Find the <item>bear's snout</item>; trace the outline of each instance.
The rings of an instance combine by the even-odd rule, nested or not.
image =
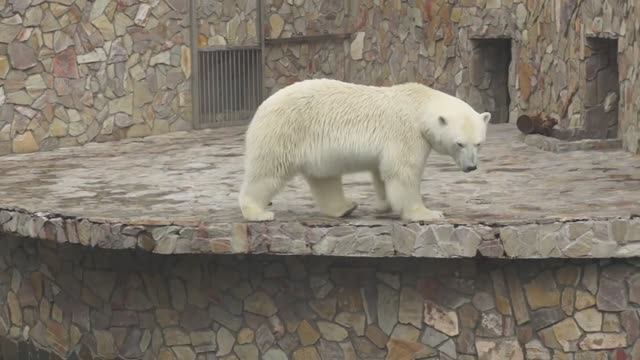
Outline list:
[[[463,169],[463,172],[467,173],[470,172],[475,171],[477,168],[477,166],[468,166]]]

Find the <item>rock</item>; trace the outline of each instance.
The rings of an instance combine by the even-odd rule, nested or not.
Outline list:
[[[422,327],[423,305],[423,301],[421,295],[414,289],[407,287],[403,287],[400,293],[398,321],[403,324],[410,324],[418,328]]]
[[[625,334],[607,333],[592,333],[586,335],[579,345],[580,349],[587,350],[600,350],[621,348],[625,348],[627,345],[627,340]]]
[[[70,47],[56,55],[53,60],[53,72],[54,76],[61,78],[77,79],[79,76],[76,59],[76,54],[74,48]]]
[[[420,343],[391,338],[386,345],[388,353],[386,359],[387,360],[419,359],[437,355],[437,351]]]
[[[577,290],[576,293],[575,307],[577,310],[581,310],[592,306],[596,304],[596,298],[588,292],[581,290]]]
[[[434,348],[438,346],[448,339],[448,336],[430,327],[426,327],[424,331],[423,335],[421,339],[421,342],[429,346]]]
[[[557,288],[553,277],[550,271],[545,271],[539,275],[529,283],[525,285],[525,290],[528,302],[532,310],[534,310],[546,307],[560,306],[560,293]]]
[[[503,330],[503,320],[502,315],[497,312],[498,311],[493,310],[481,313],[480,323],[477,329],[477,335],[483,337],[501,337]]]
[[[16,39],[16,36],[20,33],[21,27],[16,25],[6,24],[0,23],[0,43],[6,44],[11,42]]]
[[[506,284],[504,278],[503,272],[500,270],[495,270],[490,273],[493,285],[496,305],[496,309],[503,315],[511,315],[511,307]]]
[[[297,329],[297,333],[301,343],[304,346],[312,345],[316,343],[320,337],[320,333],[306,320],[303,320],[299,325]]]
[[[616,281],[602,277],[600,281],[599,290],[598,289],[596,300],[597,308],[602,311],[622,311],[627,309],[628,303],[627,293],[624,281]]]
[[[379,327],[372,325],[368,326],[365,332],[365,336],[374,344],[379,348],[384,348],[389,338]]]
[[[526,360],[551,360],[551,356],[550,351],[546,348],[544,346],[540,341],[536,339],[526,343],[525,348]]]
[[[597,291],[598,287],[598,268],[597,264],[589,264],[584,267],[584,272],[582,278],[582,284],[590,293],[595,295]]]
[[[640,336],[640,317],[635,309],[631,309],[622,312],[620,316],[622,326],[627,334],[628,343],[632,343],[636,341]]]
[[[255,337],[256,343],[261,353],[263,353],[272,346],[275,342],[275,338],[273,334],[270,329],[268,324],[263,324],[256,330]]]
[[[14,42],[8,45],[7,51],[12,67],[18,70],[26,70],[30,69],[34,67],[38,64],[38,59],[33,49],[27,45],[23,43]]]
[[[510,266],[510,268],[506,270],[505,276],[509,285],[509,294],[511,298],[511,303],[513,306],[513,310],[516,321],[519,325],[526,323],[529,319],[529,313],[524,295],[522,291],[522,285],[514,268]]]
[[[473,295],[472,302],[474,307],[480,311],[486,311],[495,308],[495,302],[493,298],[490,294],[481,291]]]
[[[383,272],[377,272],[376,274],[376,278],[383,283],[388,286],[395,290],[399,290],[400,288],[400,276],[396,274],[387,273]]]
[[[268,317],[273,316],[277,312],[277,308],[271,297],[265,293],[260,291],[257,291],[247,297],[244,301],[244,311],[263,316]]]
[[[80,64],[92,63],[105,61],[107,60],[107,56],[105,52],[102,48],[98,48],[93,51],[92,52],[80,55],[77,56],[77,63]]]
[[[505,359],[516,360],[524,360],[524,356],[520,345],[516,339],[502,339],[498,340],[482,339],[478,338],[476,341],[476,347],[478,354],[478,359],[481,360]]]
[[[561,307],[563,311],[567,316],[571,316],[574,313],[575,295],[576,293],[575,288],[567,287],[562,291],[561,302]]]
[[[237,345],[234,347],[234,351],[239,358],[239,359],[244,360],[258,360],[259,358],[259,353],[258,349],[255,345],[251,344],[246,344],[244,345]]]
[[[93,333],[95,339],[96,345],[96,355],[107,358],[115,358],[117,351],[114,338],[110,331],[106,331],[98,330],[94,330]]]
[[[449,339],[446,341],[438,347],[438,349],[442,354],[446,355],[451,358],[457,358],[456,346],[453,340],[454,339]]]
[[[220,357],[227,355],[232,351],[235,341],[235,339],[233,335],[230,331],[223,327],[218,330],[216,340],[217,340],[218,350],[216,354],[219,358]]]
[[[178,360],[194,360],[196,359],[196,355],[192,349],[190,347],[186,346],[175,346],[177,347],[172,347],[172,348]],[[253,358],[257,360],[257,357]]]
[[[335,316],[337,302],[336,298],[328,298],[320,300],[314,300],[309,303],[309,305],[314,312],[324,319],[331,320]]]
[[[558,308],[546,308],[538,310],[531,312],[531,324],[534,330],[538,331],[543,328],[547,327],[560,321],[565,317],[562,311]]]
[[[171,55],[170,51],[167,51],[160,53],[151,57],[149,66],[153,66],[158,65],[158,64],[171,65]]]
[[[629,286],[629,301],[633,303],[638,304],[640,305],[640,274],[638,274],[633,276],[628,280]]]
[[[270,33],[270,38],[273,39],[279,38],[282,31],[284,27],[284,20],[279,14],[275,13],[269,17]]]
[[[12,291],[8,293],[7,300],[8,305],[9,309],[9,313],[12,324],[18,326],[22,326],[23,324],[22,312],[18,298],[16,294]]]
[[[192,305],[187,305],[183,311],[180,318],[180,325],[184,328],[192,331],[197,330],[203,330],[209,328],[211,324],[211,320],[207,311],[198,308]]]
[[[360,60],[363,58],[363,54],[364,42],[365,32],[360,32],[356,33],[356,36],[350,46],[350,55],[353,61],[354,60]]]
[[[237,340],[238,344],[247,344],[253,342],[254,336],[254,331],[248,328],[242,328],[238,333]]]
[[[0,55],[0,79],[5,79],[10,69],[10,64],[8,56]]]
[[[568,286],[573,286],[577,285],[580,278],[580,267],[573,265],[569,265],[563,267],[556,271],[556,277],[558,284]]]
[[[190,334],[191,344],[196,347],[210,345],[214,345],[214,348],[217,347],[216,338],[216,334],[212,331],[206,330],[208,331],[195,331]]]
[[[322,360],[316,349],[313,347],[304,347],[296,350],[293,354],[293,360]]]
[[[459,334],[458,319],[456,312],[447,310],[426,299],[425,303],[424,320],[425,324],[429,325],[442,332],[450,336],[455,336]]]
[[[150,14],[151,6],[151,5],[143,3],[138,7],[138,9],[134,18],[134,24],[142,27],[146,26]]]
[[[323,277],[311,276],[309,280],[310,287],[316,299],[322,299],[326,297],[330,293],[334,286],[328,278],[329,277]]]
[[[585,331],[589,332],[593,332],[600,331],[602,326],[603,316],[604,315],[594,308],[590,308],[577,312],[574,317],[580,327]]]
[[[170,346],[181,345],[185,345],[190,344],[190,338],[182,329],[175,327],[170,328],[163,329],[163,335],[166,345]]]
[[[335,324],[325,321],[318,321],[317,324],[319,330],[323,338],[329,341],[339,342],[347,338],[348,334],[344,328],[339,325]]]
[[[267,351],[263,356],[263,360],[288,360],[286,353],[281,350],[276,348],[272,348]]]
[[[334,342],[329,342],[321,338],[316,346],[316,348],[319,354],[322,359],[339,359],[343,358],[343,352],[339,344]]]
[[[378,316],[378,323],[381,329],[388,335],[390,335],[394,327],[398,321],[398,314],[399,298],[398,293],[391,288],[385,285],[380,284],[377,286],[378,292],[378,300],[377,304]]]
[[[353,313],[341,312],[336,317],[335,322],[343,326],[352,328],[355,332],[357,336],[363,336],[365,332],[365,325],[366,319],[364,314],[358,313]]]
[[[13,153],[30,153],[38,151],[39,147],[31,131],[28,131],[23,134],[16,135],[13,141]]]
[[[552,327],[553,333],[558,342],[562,347],[565,352],[571,351],[575,351],[577,348],[577,341],[582,335],[582,331],[578,327],[576,323],[573,318],[568,318],[556,324]]]
[[[602,330],[605,332],[616,332],[620,331],[621,327],[621,324],[616,313],[606,313],[605,312],[603,321]]]

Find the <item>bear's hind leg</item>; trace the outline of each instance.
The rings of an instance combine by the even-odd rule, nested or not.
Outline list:
[[[344,217],[349,215],[358,207],[355,203],[346,199],[344,195],[341,177],[329,177],[321,178],[305,176],[315,201],[320,209],[325,215],[333,217]]]
[[[394,211],[399,212],[404,220],[413,222],[420,221],[432,221],[444,218],[442,212],[431,210],[425,207],[420,192],[420,176],[408,175],[411,172],[400,172],[406,176],[398,175],[392,176],[386,182],[387,188],[387,195],[390,203]]]
[[[253,177],[252,180],[247,180],[244,184],[239,199],[239,204],[244,218],[249,221],[270,221],[274,219],[274,213],[265,209],[270,205],[272,199],[280,190],[284,185],[286,181],[284,179],[280,179],[269,177],[257,178]]]
[[[373,186],[375,190],[376,194],[376,203],[374,207],[377,212],[382,213],[386,213],[392,210],[391,206],[387,199],[386,189],[385,188],[385,184],[381,177],[380,173],[377,169],[371,172],[373,182]]]

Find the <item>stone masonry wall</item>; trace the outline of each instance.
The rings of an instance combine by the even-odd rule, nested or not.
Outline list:
[[[102,141],[164,133],[170,131],[191,128],[191,100],[190,81],[191,71],[189,9],[188,0],[74,0],[54,1],[32,0],[0,0],[0,155],[12,152],[29,152],[82,144],[92,141]]]
[[[484,86],[474,84],[473,78],[492,78],[486,74],[472,74],[473,61],[484,61],[483,57],[473,57],[473,40],[510,38],[512,63],[506,75],[509,80],[510,116],[495,116],[512,122],[521,114],[545,113],[559,117],[561,127],[580,128],[585,127],[586,99],[588,94],[587,77],[592,70],[586,60],[590,58],[590,49],[586,45],[587,37],[618,39],[618,55],[619,93],[612,106],[619,106],[620,126],[619,137],[623,139],[626,149],[635,152],[640,152],[640,95],[633,91],[640,82],[639,73],[635,60],[640,53],[640,7],[633,1],[616,0],[554,1],[550,0],[538,1],[491,0],[454,2],[441,0],[379,1],[364,0],[342,1],[270,1],[267,6],[267,38],[288,38],[295,32],[304,33],[304,19],[322,19],[327,8],[338,15],[324,22],[320,32],[334,33],[351,32],[351,39],[313,42],[302,45],[267,47],[266,87],[268,95],[290,82],[313,77],[331,77],[358,83],[384,85],[412,81],[421,82],[465,99],[479,110],[492,110],[493,101],[485,96]],[[607,128],[609,119],[603,118],[603,126]]]
[[[640,44],[637,39],[640,32],[639,7],[634,1],[506,1],[465,1],[454,3],[442,1],[419,1],[411,2],[360,2],[360,14],[354,30],[364,32],[364,46],[358,45],[357,34],[352,44],[358,50],[351,58],[350,70],[351,80],[372,83],[396,83],[415,79],[466,99],[480,110],[492,107],[482,99],[481,91],[473,86],[471,69],[472,45],[469,39],[499,38],[512,38],[512,64],[509,76],[512,122],[521,113],[545,112],[559,116],[562,127],[582,127],[584,123],[587,69],[585,58],[589,56],[585,37],[618,38],[618,60],[619,66],[621,135],[627,149],[634,152],[640,151],[638,126],[640,106],[640,95],[632,91],[640,82],[633,55],[640,53]]]
[[[187,359],[415,359],[640,359],[640,264],[637,260],[519,261],[476,259],[409,260],[405,259],[358,259],[325,257],[231,256],[167,256],[121,251],[98,250],[2,235],[0,253],[0,333],[15,342],[26,341],[64,356],[75,352],[80,358]]]

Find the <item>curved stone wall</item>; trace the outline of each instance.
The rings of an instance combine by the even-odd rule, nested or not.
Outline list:
[[[1,235],[0,256],[0,334],[14,342],[29,342],[64,357],[75,352],[80,358],[171,359],[411,359],[640,359],[640,265],[639,261],[577,260],[515,261],[479,259],[456,260],[366,259],[324,257],[232,256],[166,256],[65,245]]]

